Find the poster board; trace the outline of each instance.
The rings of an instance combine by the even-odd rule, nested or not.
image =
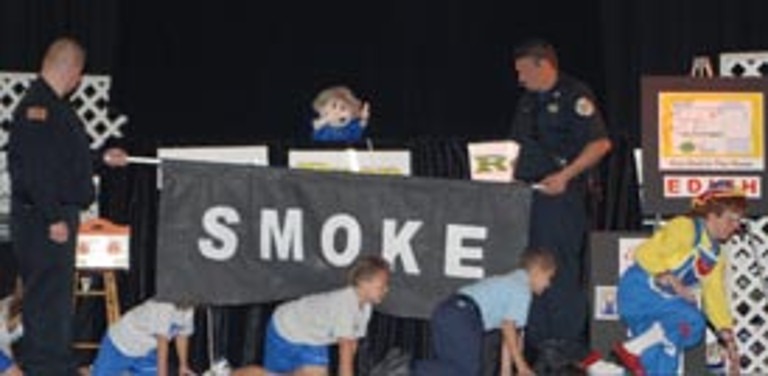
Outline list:
[[[128,270],[130,266],[130,227],[117,225],[104,219],[98,218],[81,224],[78,233],[75,262],[76,270]]]
[[[750,200],[750,214],[766,213],[768,209],[764,184],[766,176],[766,142],[765,121],[768,102],[768,80],[759,78],[741,79],[646,76],[642,78],[642,130],[644,201],[644,212],[668,215],[683,213],[690,209],[690,199],[706,190],[712,182],[725,180],[732,181],[735,186],[744,190]]]
[[[229,146],[219,145],[217,146],[194,146],[172,147],[164,147],[157,149],[157,155],[159,159],[209,162],[215,162],[264,166],[269,166],[269,148],[263,145],[241,146]],[[157,168],[157,181],[158,189],[162,189],[162,168]]]
[[[243,164],[251,164],[261,166],[265,166],[269,165],[269,151],[267,147],[262,145],[256,145],[252,146],[196,146],[174,147],[163,147],[158,149],[157,154],[159,159],[168,159],[192,161],[215,162]]]
[[[520,145],[514,141],[508,140],[506,141],[493,141],[472,143],[468,144],[468,153],[470,161],[471,177],[474,180],[496,182],[514,182],[514,171],[520,150]]]
[[[291,149],[288,156],[289,167],[295,169],[301,169],[318,171],[345,172],[384,175],[407,176],[411,175],[411,153],[407,150],[370,151],[353,149],[339,150],[305,150]]]

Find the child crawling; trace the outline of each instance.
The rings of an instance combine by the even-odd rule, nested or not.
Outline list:
[[[526,325],[529,309],[533,294],[541,294],[548,288],[556,270],[556,261],[554,255],[547,250],[534,248],[526,251],[521,257],[520,268],[507,274],[488,278],[463,288],[440,304],[434,312],[430,322],[435,359],[418,362],[414,375],[419,376],[479,376],[482,370],[484,333],[495,330],[501,330],[502,335],[504,368],[508,367],[506,359],[511,358],[519,375],[533,375],[532,369],[523,357],[520,337],[518,331]],[[502,370],[505,374],[510,370]]]
[[[339,349],[338,376],[354,376],[354,361],[357,350],[357,341],[365,337],[373,306],[382,302],[388,291],[390,266],[383,258],[370,256],[362,258],[354,265],[349,273],[349,285],[337,290],[308,296],[282,304],[276,310],[267,329],[263,368],[251,366],[236,371],[232,374],[237,376],[252,375],[258,376],[267,375],[319,376],[329,374],[329,346],[337,344]]]
[[[113,376],[127,373],[138,376],[169,375],[169,354],[170,342],[174,341],[179,362],[178,375],[183,376],[190,376],[194,375],[189,366],[188,358],[189,338],[194,332],[194,310],[191,305],[171,303],[151,299],[131,309],[117,322],[111,326],[101,343],[100,348],[92,368],[91,376]]]

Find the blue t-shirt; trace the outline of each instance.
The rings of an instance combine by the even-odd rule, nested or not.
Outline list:
[[[528,274],[525,270],[517,270],[508,274],[488,278],[460,289],[459,293],[467,296],[474,300],[480,310],[485,331],[499,329],[505,320],[513,321],[517,327],[524,327],[527,322],[528,312],[532,297]]]
[[[314,141],[337,141],[356,142],[362,140],[363,134],[365,129],[360,119],[352,119],[345,125],[341,127],[336,127],[328,125],[324,125],[314,131],[313,136]]]

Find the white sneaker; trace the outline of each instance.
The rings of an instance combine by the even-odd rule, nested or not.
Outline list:
[[[214,362],[210,369],[203,374],[203,376],[230,376],[232,372],[230,365],[226,359],[222,358]]]
[[[587,370],[588,376],[624,376],[624,368],[623,368],[613,363],[603,360],[599,360],[592,364]]]

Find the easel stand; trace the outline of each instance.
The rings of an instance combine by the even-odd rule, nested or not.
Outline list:
[[[106,312],[107,327],[119,321],[121,313],[116,275],[117,271],[129,269],[129,247],[130,229],[126,226],[120,226],[103,219],[95,219],[81,224],[78,234],[78,242],[76,250],[76,269],[73,290],[73,304],[75,308],[81,299],[103,299]],[[98,350],[99,342],[76,342],[73,347],[78,350]],[[102,283],[98,285],[93,281],[100,278]]]
[[[92,272],[78,271],[75,273],[74,294],[74,307],[77,307],[78,300],[85,299],[103,299],[106,311],[107,325],[111,325],[118,321],[120,317],[120,306],[118,290],[115,271],[111,270],[105,270]],[[77,350],[97,350],[99,346],[99,342],[76,342],[73,347]],[[101,288],[95,289],[90,287],[95,276],[100,276],[103,284]]]

